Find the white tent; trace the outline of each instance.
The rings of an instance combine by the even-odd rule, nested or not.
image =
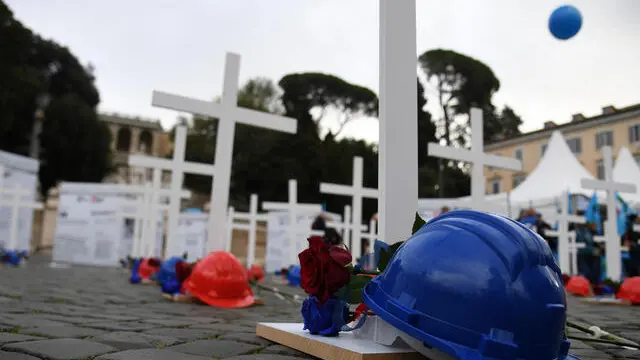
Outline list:
[[[637,164],[628,148],[622,147],[618,154],[613,171],[613,177],[614,181],[624,183],[630,183],[635,184],[638,189],[640,189],[640,168]],[[633,203],[640,203],[640,192],[631,193],[619,194],[625,201]]]
[[[564,191],[568,191],[572,194],[581,194],[589,197],[593,194],[593,190],[585,189],[581,187],[581,179],[594,179],[594,177],[584,168],[573,154],[559,131],[554,131],[549,141],[544,155],[536,167],[526,178],[521,184],[511,191],[510,198],[512,203],[523,203],[560,196]]]

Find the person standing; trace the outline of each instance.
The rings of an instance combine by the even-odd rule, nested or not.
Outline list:
[[[627,218],[626,230],[622,237],[622,245],[627,247],[629,250],[629,259],[624,260],[624,266],[626,274],[626,277],[640,276],[640,244],[637,243],[640,239],[640,233],[639,233],[633,229],[637,219],[637,214],[630,214]]]
[[[597,228],[597,224],[593,223],[589,223],[584,225],[580,224],[575,224],[576,236],[576,242],[586,245],[578,250],[578,272],[589,280],[593,284],[597,284],[600,282],[601,270],[601,265],[600,267],[602,251],[593,238]]]

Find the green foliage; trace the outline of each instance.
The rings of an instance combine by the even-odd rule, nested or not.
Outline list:
[[[350,280],[348,287],[350,291],[349,296],[347,303],[352,304],[359,304],[363,302],[362,295],[364,287],[373,279],[369,276],[361,276],[351,275]]]
[[[442,118],[436,120],[438,127],[438,139],[443,140],[446,145],[468,146],[470,137],[470,123],[467,115],[473,106],[484,110],[484,139],[488,142],[508,138],[520,133],[518,128],[522,121],[511,108],[505,107],[501,112],[497,112],[492,102],[493,95],[500,89],[500,82],[490,67],[478,60],[451,50],[435,49],[423,53],[419,58],[420,65],[426,76],[429,88],[435,91],[439,107],[443,114]],[[454,197],[468,195],[468,178],[466,166],[461,166],[459,162],[444,162],[443,169],[438,172],[437,193],[443,197]],[[459,117],[463,117],[467,121],[461,122]]]
[[[92,76],[68,49],[33,33],[16,20],[4,2],[0,1],[0,47],[2,51],[0,58],[0,149],[28,156],[37,97],[45,92],[51,95],[51,101],[45,112],[45,118],[41,135],[41,167],[39,175],[42,194],[46,192],[60,180],[98,182],[111,171],[110,133],[105,124],[99,121],[96,111],[100,98]]]
[[[329,109],[338,111],[341,115],[339,122],[340,127],[335,135],[339,134],[347,123],[357,116],[376,116],[378,109],[378,99],[375,93],[368,88],[349,83],[338,77],[331,75],[319,73],[301,73],[287,75],[278,83],[284,92],[282,99],[284,106],[288,113],[294,112],[303,109],[309,110],[319,108],[324,112]],[[317,134],[319,131],[319,122],[323,119],[322,115],[315,120],[311,119],[313,124],[313,129]],[[312,127],[309,122],[300,125],[306,127]]]
[[[416,212],[413,225],[412,228],[412,234],[414,234],[426,223],[420,216],[420,215]]]
[[[378,269],[381,273],[386,268],[389,262],[398,249],[404,244],[404,241],[401,241],[389,246],[388,250],[382,249],[380,254],[380,258],[378,266]]]

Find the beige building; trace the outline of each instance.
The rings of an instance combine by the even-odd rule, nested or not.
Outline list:
[[[114,164],[116,171],[105,179],[104,182],[137,184],[151,180],[151,168],[144,171],[140,169],[136,169],[128,167],[128,157],[132,154],[142,154],[157,157],[164,157],[170,154],[172,150],[172,146],[169,139],[168,133],[164,131],[159,121],[143,119],[138,117],[129,117],[113,113],[108,114],[100,114],[100,120],[107,123],[112,135],[112,142],[111,147],[114,152]],[[164,182],[166,182],[169,174],[164,174]]]
[[[614,159],[621,147],[628,147],[639,164],[640,162],[640,104],[617,109],[612,106],[603,107],[601,114],[587,118],[581,114],[574,114],[571,121],[563,124],[556,124],[551,121],[546,122],[543,129],[523,134],[516,137],[485,145],[485,152],[493,154],[518,158],[523,161],[523,171],[518,173],[489,167],[485,168],[486,190],[488,194],[498,193],[511,190],[523,181],[535,168],[543,155],[547,144],[553,131],[560,131],[574,154],[587,171],[601,180],[604,176],[604,172],[600,148],[607,145],[613,147]]]

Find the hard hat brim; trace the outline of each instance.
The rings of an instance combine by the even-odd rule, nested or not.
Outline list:
[[[214,307],[227,308],[244,308],[253,305],[256,301],[254,295],[249,295],[243,298],[216,298],[210,297],[206,295],[198,295],[192,294],[197,298],[203,302],[209,305]]]

